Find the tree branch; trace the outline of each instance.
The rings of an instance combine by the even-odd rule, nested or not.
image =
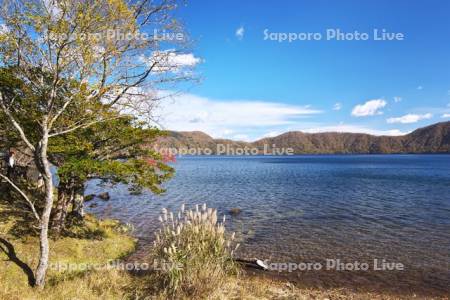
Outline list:
[[[24,143],[26,144],[28,148],[34,152],[35,148],[28,139],[25,134],[25,133],[20,125],[15,119],[14,117],[6,106],[4,102],[3,94],[4,93],[0,92],[0,106],[2,110],[3,110],[10,120],[14,127],[15,127]]]
[[[157,62],[154,62],[145,72],[141,74],[139,79],[135,82],[134,83],[127,86],[117,95],[113,101],[107,104],[107,106],[111,107],[117,103],[127,92],[128,90],[137,86],[145,81],[152,71],[157,64]]]
[[[87,123],[74,126],[65,130],[62,130],[58,132],[55,132],[51,134],[49,134],[49,138],[65,134],[72,132],[78,129],[85,128],[87,128],[91,126],[96,124],[113,120],[121,118],[126,116],[123,115],[112,118],[108,118],[94,121]]]
[[[21,195],[25,200],[32,211],[34,216],[39,222],[41,221],[39,215],[36,210],[34,205],[26,194],[16,185],[7,177],[2,174],[0,174],[0,177],[7,181],[15,190],[21,194]]]
[[[56,122],[59,117],[63,114],[66,109],[70,104],[74,98],[72,95],[63,105],[62,107],[54,116],[51,120],[50,119],[49,126],[50,130],[53,126],[54,122]]]

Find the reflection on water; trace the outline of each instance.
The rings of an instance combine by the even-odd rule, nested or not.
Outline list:
[[[161,196],[147,194],[132,197],[123,185],[110,188],[100,187],[91,181],[87,193],[97,193],[107,190],[111,192],[111,202],[98,201],[98,207],[88,209],[101,217],[110,217],[134,224],[137,236],[144,242],[150,241],[158,224],[156,218],[164,206],[176,211],[182,202],[191,205],[205,203],[210,207],[216,207],[221,214],[228,214],[228,228],[237,232],[242,241],[240,256],[268,259],[275,262],[322,262],[326,259],[340,259],[344,262],[365,262],[373,264],[373,258],[402,263],[405,267],[405,271],[306,271],[283,274],[292,278],[298,277],[303,284],[318,286],[370,286],[376,289],[405,289],[409,291],[418,291],[447,293],[450,285],[450,155],[369,155],[361,156],[347,155],[331,156],[256,157],[182,157],[176,162],[177,175],[167,186],[168,192]],[[236,207],[243,211],[237,216],[229,216],[229,210]]]

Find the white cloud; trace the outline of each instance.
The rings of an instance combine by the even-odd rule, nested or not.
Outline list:
[[[181,94],[162,100],[157,110],[156,115],[160,116],[159,124],[166,129],[180,131],[191,131],[200,130],[214,137],[224,137],[231,138],[237,135],[247,134],[253,138],[255,133],[262,130],[275,130],[274,127],[281,126],[286,126],[297,124],[298,120],[305,117],[321,113],[321,111],[312,108],[308,106],[302,106],[271,102],[241,100],[225,101],[207,98],[191,94]],[[161,92],[161,97],[168,94]]]
[[[184,54],[173,54],[173,53],[169,56],[169,60],[173,65],[182,66],[194,66],[198,64],[201,60],[193,55],[192,53]]]
[[[419,85],[417,88],[417,90],[423,90],[423,86]]]
[[[230,129],[224,129],[223,132],[224,135],[231,135],[234,131]]]
[[[245,32],[245,28],[242,26],[238,28],[237,28],[235,32],[235,36],[240,40],[242,40],[244,37]]]
[[[387,119],[387,123],[400,123],[404,124],[415,123],[421,120],[428,119],[432,118],[433,115],[431,113],[428,113],[424,114],[409,114],[399,117],[389,118]]]
[[[385,107],[387,103],[385,100],[381,99],[373,99],[375,100],[370,100],[363,104],[356,105],[353,109],[351,114],[356,117],[371,116],[378,114],[382,114],[383,113],[379,110],[384,107]]]
[[[394,136],[407,134],[409,132],[403,132],[397,129],[383,130],[371,129],[363,126],[340,124],[336,125],[322,126],[311,128],[300,130],[307,133],[334,132],[357,133],[361,133],[375,135],[383,135]]]
[[[402,101],[402,97],[394,96],[396,97],[393,97],[394,102],[397,103]]]
[[[156,51],[152,53],[151,57],[141,57],[142,61],[147,63],[150,66],[156,63],[156,64],[153,68],[153,72],[157,73],[168,72],[177,72],[185,68],[190,68],[194,67],[202,61],[200,58],[196,57],[191,53],[178,53],[172,50],[168,50],[164,51]]]
[[[342,103],[338,102],[334,104],[333,109],[333,110],[338,111],[342,109]]]
[[[450,118],[450,113],[446,113],[441,116],[443,118]]]

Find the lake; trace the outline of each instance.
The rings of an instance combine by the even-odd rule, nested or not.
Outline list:
[[[326,155],[306,156],[265,156],[221,157],[213,156],[179,157],[174,165],[178,173],[167,185],[167,194],[157,196],[147,193],[132,197],[124,186],[109,187],[99,186],[94,181],[89,184],[87,194],[108,191],[111,195],[111,202],[96,201],[99,205],[87,210],[101,217],[111,217],[134,225],[136,234],[144,244],[149,244],[158,225],[157,218],[164,206],[176,211],[182,203],[192,205],[205,203],[227,216],[227,229],[235,231],[241,242],[239,257],[255,257],[272,262],[271,267],[282,268],[284,262],[304,269],[290,272],[286,270],[269,272],[275,276],[285,277],[307,286],[322,287],[356,287],[397,292],[407,291],[416,293],[448,295],[450,282],[450,155]],[[403,265],[403,270],[374,270],[375,267],[395,265]],[[232,208],[239,208],[243,212],[233,217],[229,212]],[[305,269],[308,264],[322,265],[322,269]],[[355,267],[357,263],[368,265],[367,271]],[[335,267],[326,266],[335,262]]]

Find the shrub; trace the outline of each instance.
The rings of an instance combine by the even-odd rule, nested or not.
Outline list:
[[[162,286],[167,293],[173,295],[177,294],[181,295],[198,296],[213,292],[225,279],[228,275],[238,273],[238,267],[233,260],[233,254],[240,245],[233,243],[235,234],[227,235],[225,231],[225,215],[222,222],[218,222],[216,209],[207,208],[205,203],[201,208],[197,205],[194,210],[185,210],[184,204],[176,215],[165,209],[159,219],[162,225],[156,236],[154,243],[154,259],[159,264],[158,277],[162,282]]]

